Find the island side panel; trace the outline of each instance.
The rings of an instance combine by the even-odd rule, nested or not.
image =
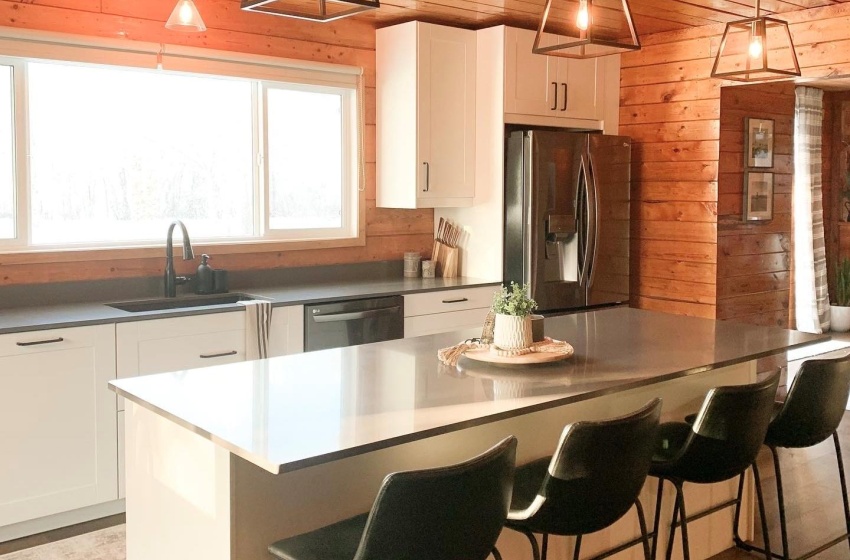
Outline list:
[[[185,560],[189,558],[202,558],[206,560],[227,560],[231,558],[231,484],[230,453],[214,443],[128,400],[126,411],[126,443],[125,454],[126,474],[127,560]]]
[[[236,456],[232,456],[233,560],[268,560],[267,546],[276,540],[301,533],[366,511],[370,508],[382,480],[389,472],[445,465],[471,458],[510,434],[518,436],[518,462],[523,463],[551,454],[564,425],[577,420],[604,419],[636,410],[654,397],[663,397],[664,418],[682,420],[685,414],[697,411],[707,391],[712,387],[753,382],[756,378],[755,361],[599,397],[476,427],[470,428],[279,475],[274,475]],[[690,524],[691,555],[694,560],[705,559],[732,546],[733,509],[728,509]],[[587,557],[638,535],[638,525],[633,510],[611,528],[583,538],[582,556]],[[738,488],[736,479],[716,485],[688,485],[686,491],[687,511],[695,512],[733,497]],[[516,532],[504,530],[497,544],[504,557],[525,560],[532,558],[527,540]],[[750,480],[746,483],[745,506],[740,528],[745,540],[752,535],[753,511]],[[640,494],[650,525],[655,509],[656,482],[651,477]],[[554,538],[550,540],[550,558],[571,558],[573,538]],[[672,487],[667,486],[661,519],[669,521],[672,514]],[[642,558],[640,546],[612,557],[616,560],[638,560]],[[451,406],[422,410],[421,415],[452,415]],[[667,529],[665,525],[661,530],[662,543],[666,542]],[[678,545],[675,559],[682,558]]]

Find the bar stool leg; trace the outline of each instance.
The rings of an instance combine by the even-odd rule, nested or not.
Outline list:
[[[580,551],[582,538],[582,535],[578,535],[576,538],[575,546],[574,551],[573,560],[579,560]]]
[[[491,552],[494,559],[495,560],[503,560],[501,555],[497,548],[495,547],[494,546]]]
[[[739,478],[736,504],[733,525],[733,539],[737,547],[747,550],[749,550],[750,546],[746,544],[740,536],[739,531],[740,512],[743,495],[744,479],[745,473],[742,473]]]
[[[670,481],[673,482],[676,490],[676,495],[674,501],[674,507],[672,521],[668,538],[665,560],[672,560],[672,554],[675,537],[676,529],[678,523],[679,509],[680,503],[678,498],[679,484],[674,481]]]
[[[635,501],[641,533],[645,560],[651,560],[650,551],[649,538],[644,511],[639,499]]]
[[[848,534],[848,544],[850,544],[850,501],[848,501],[848,497],[845,474],[842,455],[837,431],[833,433],[833,439],[835,447],[843,499],[844,505],[845,521]]]
[[[547,560],[548,552],[548,543],[549,537],[548,533],[543,533],[542,538],[542,560]]]
[[[754,481],[759,508],[764,542],[765,550],[764,550],[766,560],[772,560],[769,536],[766,516],[766,512],[762,489],[761,485],[761,481],[757,464],[754,462],[752,466],[754,477]],[[739,501],[738,507],[740,507],[740,503]],[[736,521],[736,528],[737,526],[737,519]]]
[[[530,530],[524,528],[512,527],[517,531],[525,535],[529,540],[532,551],[532,556],[533,560],[541,560],[540,553],[537,541],[534,535]]]
[[[773,458],[774,468],[776,476],[777,494],[778,505],[779,507],[781,540],[782,540],[783,560],[790,560],[787,531],[783,487],[780,463],[776,447],[769,446]]]
[[[660,517],[663,493],[664,478],[658,478],[658,482],[657,495],[654,518],[653,538],[651,554],[651,559],[655,560],[657,556],[657,547],[659,536],[659,529]]]
[[[682,521],[681,520],[683,555],[684,560],[690,560],[689,549],[689,542],[687,528],[687,519],[683,488],[683,482],[679,481],[677,485],[677,493]]]

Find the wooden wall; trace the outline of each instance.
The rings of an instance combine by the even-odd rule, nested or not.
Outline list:
[[[824,123],[824,148],[825,158],[823,171],[824,175],[825,226],[827,246],[828,275],[830,283],[830,293],[834,293],[835,267],[841,258],[850,258],[850,222],[847,221],[848,211],[844,204],[848,200],[840,195],[847,181],[848,163],[847,159],[850,152],[850,92],[836,92],[830,91],[825,93],[825,108],[827,112]]]
[[[717,319],[732,319],[752,324],[779,326],[785,328],[789,326],[789,305],[791,296],[792,242],[791,188],[793,180],[793,136],[795,101],[795,83],[784,82],[721,88],[720,143],[718,193],[718,234]],[[772,168],[757,169],[774,174],[774,218],[767,222],[743,222],[744,142],[744,117],[772,119],[774,123],[774,159]]]
[[[375,208],[375,35],[373,22],[343,20],[333,23],[321,24],[243,12],[239,8],[240,0],[195,0],[208,29],[204,34],[174,32],[164,29],[164,23],[174,6],[176,0],[0,0],[0,26],[163,43],[360,66],[365,69],[366,178],[366,245],[361,247],[317,250],[263,252],[255,248],[240,254],[218,255],[215,261],[217,267],[232,269],[252,269],[401,259],[404,251],[429,252],[433,241],[433,210],[392,210]],[[93,260],[83,255],[60,263],[8,264],[0,254],[0,285],[77,280],[161,275],[163,258],[135,258],[112,260]],[[180,273],[191,272],[198,264],[179,261],[178,268]],[[206,250],[215,256],[215,247]]]
[[[638,307],[712,318],[722,315],[754,318],[762,311],[735,308],[749,304],[748,297],[719,305],[719,298],[729,296],[723,276],[726,264],[718,264],[718,255],[726,251],[732,256],[750,252],[744,246],[732,248],[736,241],[719,239],[729,234],[718,223],[718,206],[727,204],[719,191],[721,151],[721,81],[709,78],[723,26],[716,25],[650,35],[642,38],[643,50],[622,55],[621,92],[621,132],[635,139],[633,171],[634,181],[635,254],[639,256],[633,264],[635,303]],[[838,4],[828,7],[781,14],[790,24],[804,77],[850,76],[850,4]],[[755,263],[749,274],[756,276],[778,268],[778,252],[764,258],[762,268]],[[740,241],[755,241],[752,235]]]

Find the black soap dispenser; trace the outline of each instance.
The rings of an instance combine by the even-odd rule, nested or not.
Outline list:
[[[213,269],[208,265],[209,255],[203,254],[201,257],[201,264],[197,267],[196,284],[196,294],[209,294],[213,293]]]

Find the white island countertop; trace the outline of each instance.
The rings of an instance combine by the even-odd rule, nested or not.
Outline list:
[[[232,453],[274,474],[286,472],[603,395],[658,383],[748,361],[827,339],[827,336],[651,312],[622,307],[550,318],[545,323],[546,335],[572,344],[576,355],[565,361],[549,365],[505,368],[462,359],[456,368],[441,365],[436,351],[481,333],[473,330],[313,352],[263,360],[117,380],[109,384],[120,395],[212,441]]]

